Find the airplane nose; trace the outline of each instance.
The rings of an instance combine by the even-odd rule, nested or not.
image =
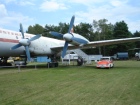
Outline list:
[[[68,33],[63,35],[63,39],[67,41],[71,41],[71,40],[73,36],[70,34]]]

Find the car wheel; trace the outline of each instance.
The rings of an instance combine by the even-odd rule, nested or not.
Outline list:
[[[113,69],[114,65],[114,63],[112,66]]]

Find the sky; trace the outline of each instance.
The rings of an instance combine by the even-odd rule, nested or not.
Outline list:
[[[140,5],[139,0],[0,0],[0,28],[8,29],[10,30],[19,31],[19,24],[22,23],[25,31],[26,31],[29,25],[33,25],[38,24],[43,26],[43,28],[46,24],[51,25],[58,25],[60,22],[65,23],[69,23],[71,19],[72,16],[75,15],[75,25],[81,23],[81,22],[86,23],[92,24],[93,20],[107,19],[109,23],[116,24],[114,23],[119,22],[123,20],[127,23],[129,30],[133,33],[137,31],[140,31]]]

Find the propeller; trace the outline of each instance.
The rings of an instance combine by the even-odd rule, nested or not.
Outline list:
[[[50,32],[50,34],[54,36],[59,38],[63,38],[65,41],[65,42],[62,52],[62,56],[61,54],[62,58],[64,58],[65,55],[68,47],[68,44],[71,42],[75,42],[79,44],[80,45],[87,44],[88,42],[88,40],[82,36],[81,36],[77,34],[72,33],[71,31],[74,25],[75,16],[72,16],[69,27],[68,32],[69,33],[64,34],[64,35],[60,33],[56,32]]]
[[[31,43],[31,41],[33,41],[41,37],[41,35],[37,35],[29,39],[25,38],[23,28],[21,23],[20,25],[20,31],[22,35],[22,39],[18,41],[20,42],[19,43],[12,47],[11,50],[14,50],[22,46],[26,47],[25,48],[26,55],[28,59],[29,62],[31,60],[30,55],[29,46]]]
[[[69,29],[68,32],[69,34],[74,25],[75,16],[72,16],[70,23]]]
[[[66,40],[63,48],[62,57],[63,59],[64,57],[66,54],[66,53],[68,46],[68,42]]]
[[[63,38],[63,34],[56,32],[49,32],[50,34],[54,36],[59,38]]]

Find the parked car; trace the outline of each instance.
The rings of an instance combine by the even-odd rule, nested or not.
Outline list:
[[[111,57],[101,57],[100,61],[97,62],[96,67],[99,68],[110,68],[114,67],[113,61]]]

